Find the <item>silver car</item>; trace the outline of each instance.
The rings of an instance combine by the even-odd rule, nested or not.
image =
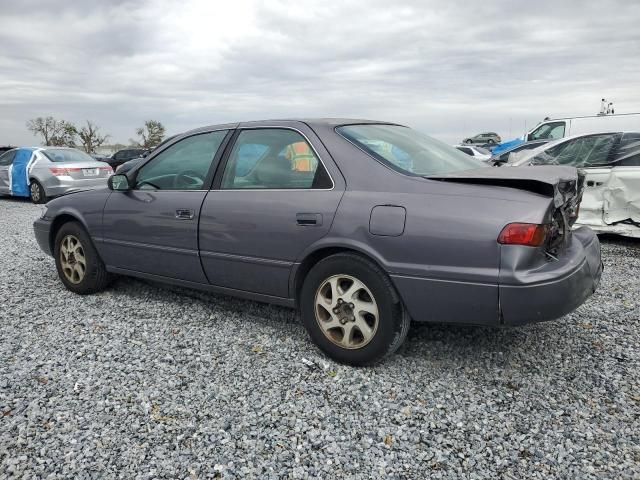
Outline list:
[[[49,198],[58,196],[72,191],[79,190],[106,187],[108,178],[113,174],[112,168],[103,162],[97,161],[84,152],[73,148],[51,147],[39,147],[33,148],[21,147],[9,151],[0,156],[0,194],[28,197],[35,203],[45,203]]]

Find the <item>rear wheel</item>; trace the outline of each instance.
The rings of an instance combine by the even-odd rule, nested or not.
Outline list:
[[[107,287],[110,281],[110,276],[84,228],[78,222],[68,222],[63,225],[56,234],[54,249],[54,254],[58,276],[67,289],[77,294],[89,294],[98,292]]]
[[[487,143],[490,144],[495,144],[495,140],[491,139],[488,139]]]
[[[29,187],[30,193],[30,198],[34,204],[42,204],[47,202],[46,192],[40,183],[36,180],[32,180]]]
[[[339,362],[357,366],[373,364],[396,351],[406,337],[410,321],[394,288],[386,274],[374,263],[358,255],[346,253],[329,256],[322,260],[311,269],[304,282],[300,299],[302,320],[311,338],[326,355]]]

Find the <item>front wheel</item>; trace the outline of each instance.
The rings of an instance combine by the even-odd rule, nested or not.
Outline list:
[[[46,192],[41,184],[36,180],[32,180],[29,187],[31,201],[35,204],[43,204],[47,202]]]
[[[356,366],[370,365],[379,361],[396,351],[405,339],[409,328],[410,320],[394,288],[386,274],[374,263],[358,255],[347,253],[343,253],[330,256],[322,260],[311,269],[304,282],[300,300],[302,320],[311,338],[322,351],[336,361]]]
[[[495,140],[491,139],[488,139],[487,143],[492,145],[496,143]]]
[[[54,254],[58,276],[67,289],[77,294],[89,294],[98,292],[106,288],[110,281],[110,277],[89,236],[85,229],[78,222],[68,222],[61,227],[55,237]]]
[[[472,144],[473,142],[473,140],[472,139],[469,139],[465,140],[465,143],[468,144]]]

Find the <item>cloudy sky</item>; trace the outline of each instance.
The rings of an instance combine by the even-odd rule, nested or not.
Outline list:
[[[482,130],[494,130],[506,138],[517,136],[546,116],[596,114],[601,96],[615,101],[617,113],[640,111],[640,2],[625,0],[508,2],[350,0],[332,1],[181,0],[99,1],[0,0],[0,144],[34,144],[39,141],[24,128],[27,119],[50,115],[79,123],[90,119],[115,141],[127,142],[145,119],[162,120],[170,134],[209,124],[254,119],[314,116],[339,116],[390,120],[407,124],[451,143]]]

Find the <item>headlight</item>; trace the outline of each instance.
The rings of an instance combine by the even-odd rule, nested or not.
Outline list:
[[[40,218],[46,218],[47,212],[48,210],[46,206],[42,206],[41,209],[41,214]]]

